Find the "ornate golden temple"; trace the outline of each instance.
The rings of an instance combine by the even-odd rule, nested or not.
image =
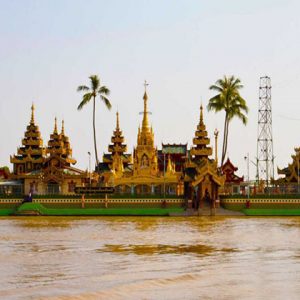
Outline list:
[[[142,125],[138,130],[137,140],[137,144],[134,150],[133,157],[129,154],[125,154],[127,147],[124,143],[124,138],[120,129],[119,120],[119,113],[117,113],[117,120],[116,128],[111,139],[112,143],[108,148],[109,154],[104,154],[103,159],[103,163],[100,164],[99,169],[100,174],[105,177],[105,182],[116,187],[117,192],[121,193],[136,194],[160,194],[164,193],[182,195],[183,193],[183,183],[182,172],[176,172],[174,165],[169,156],[164,155],[165,164],[164,169],[160,171],[158,159],[159,161],[158,151],[155,145],[153,128],[149,125],[147,104],[148,98],[146,90],[143,97],[144,103],[144,107]]]
[[[137,142],[132,154],[127,153],[127,146],[121,129],[119,112],[116,113],[116,127],[111,138],[111,143],[108,147],[108,153],[103,155],[103,159],[92,174],[74,167],[76,161],[72,156],[72,150],[69,139],[65,133],[64,122],[59,133],[55,117],[54,129],[45,148],[38,125],[34,121],[34,106],[32,105],[30,122],[26,129],[25,135],[22,141],[22,146],[16,150],[18,154],[11,156],[10,160],[13,165],[13,172],[10,176],[10,180],[19,181],[23,186],[24,193],[53,194],[73,194],[75,187],[90,186],[113,186],[117,194],[138,195],[158,195],[165,196],[176,195],[190,199],[190,206],[198,207],[203,204],[203,198],[214,200],[218,198],[218,188],[224,184],[225,178],[220,172],[217,165],[217,156],[210,158],[213,152],[204,122],[202,105],[200,109],[200,117],[193,141],[193,145],[189,151],[186,144],[162,144],[162,149],[158,150],[155,144],[154,133],[153,129],[149,122],[148,101],[148,96],[145,83],[145,90],[143,98],[144,105],[142,122],[138,129]]]
[[[118,193],[131,194],[182,195],[192,200],[191,206],[195,207],[203,204],[201,199],[204,199],[205,194],[214,200],[218,198],[218,188],[224,184],[225,178],[218,169],[216,160],[209,158],[212,154],[212,149],[209,145],[211,140],[208,138],[203,116],[203,107],[200,108],[200,118],[193,142],[193,146],[189,152],[186,145],[163,145],[163,149],[159,151],[155,145],[153,128],[149,125],[148,114],[148,97],[146,89],[143,97],[144,105],[142,124],[138,130],[136,147],[134,148],[133,157],[126,153],[127,148],[120,128],[119,117],[119,112],[117,115],[116,128],[111,139],[112,144],[109,145],[108,150],[109,154],[104,154],[103,158],[103,162],[99,164],[98,170],[104,182],[108,185],[113,185]]]
[[[76,186],[84,184],[89,176],[87,172],[77,169],[72,166],[76,164],[76,160],[72,156],[72,151],[69,140],[65,133],[64,124],[63,120],[60,134],[57,128],[57,121],[55,117],[54,131],[50,136],[47,147],[44,147],[43,142],[39,128],[35,123],[34,116],[34,105],[31,106],[31,118],[26,130],[24,138],[22,140],[22,146],[17,149],[17,154],[10,157],[10,161],[13,165],[13,173],[9,178],[23,183],[23,189],[25,194],[29,193],[48,194],[60,193],[64,194],[73,193]]]

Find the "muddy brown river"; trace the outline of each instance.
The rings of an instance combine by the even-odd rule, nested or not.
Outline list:
[[[290,218],[271,217],[267,218],[233,217],[95,217],[91,218],[65,217],[0,217],[0,299],[163,299],[300,299],[300,217]]]

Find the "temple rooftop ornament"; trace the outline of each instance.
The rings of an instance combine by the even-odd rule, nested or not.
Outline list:
[[[226,178],[219,172],[216,161],[208,157],[212,155],[212,147],[209,146],[210,142],[206,129],[203,116],[203,107],[201,104],[200,109],[200,119],[193,141],[193,146],[190,151],[190,157],[187,158],[184,171],[184,177],[185,185],[187,187],[187,197],[192,201],[188,206],[198,209],[207,206],[211,208],[211,212],[213,213],[216,206],[216,199],[218,199],[218,193],[219,187],[223,186]]]
[[[143,101],[144,103],[143,108],[141,125],[138,127],[137,144],[133,151],[133,164],[129,159],[129,155],[124,153],[127,147],[123,144],[124,139],[119,128],[119,115],[117,112],[117,121],[116,129],[112,138],[112,144],[108,145],[110,154],[103,155],[103,163],[100,163],[98,170],[105,183],[114,185],[117,192],[135,194],[145,194],[164,193],[183,194],[183,182],[179,180],[181,173],[175,171],[175,164],[171,156],[165,158],[165,170],[160,170],[158,160],[158,151],[154,144],[154,133],[148,118],[149,113],[148,108],[148,103],[149,99],[147,89],[148,84],[145,80],[144,87]]]
[[[201,104],[200,109],[200,120],[198,126],[197,124],[197,129],[195,133],[195,136],[193,140],[194,148],[193,146],[190,152],[190,153],[195,161],[198,161],[204,158],[206,159],[210,156],[212,155],[212,148],[208,146],[210,144],[210,140],[208,137],[207,130],[206,132],[206,127],[203,120],[203,107]]]
[[[120,128],[119,116],[119,112],[117,110],[116,117],[116,128],[113,133],[111,140],[112,144],[108,145],[108,150],[109,154],[103,154],[103,162],[104,163],[100,164],[101,169],[112,170],[115,174],[116,177],[120,177],[127,168],[130,163],[132,162],[132,158],[131,154],[126,154],[127,149],[127,145],[124,143],[125,141],[124,137]]]
[[[34,124],[34,109],[35,111],[34,103],[32,103],[31,110],[31,117],[30,124]]]
[[[142,130],[147,130],[149,128],[148,113],[149,113],[147,107],[148,96],[147,93],[147,86],[149,85],[146,81],[146,79],[144,85],[145,89],[144,96],[143,95],[144,104],[143,119],[142,126]]]
[[[62,130],[60,134],[58,133],[57,124],[57,119],[55,116],[54,128],[53,132],[50,136],[48,143],[47,151],[48,157],[52,157],[56,156],[65,162],[62,164],[70,166],[70,164],[75,164],[76,160],[72,157],[72,150],[69,142],[69,138],[65,135],[64,125],[64,121],[62,124]]]
[[[90,180],[88,173],[70,165],[75,164],[76,160],[72,156],[72,150],[70,146],[69,138],[65,135],[64,120],[62,123],[61,133],[58,133],[57,123],[57,119],[55,118],[53,133],[50,136],[47,149],[44,148],[39,128],[35,123],[35,108],[32,103],[31,110],[31,115],[30,122],[26,129],[25,136],[22,140],[22,146],[17,151],[17,155],[11,156],[10,159],[13,164],[13,173],[9,175],[9,179],[16,180],[22,184],[22,189],[25,194],[31,193],[36,194],[56,194],[60,193],[67,194],[74,194],[74,190],[76,186],[81,186]]]
[[[41,168],[43,161],[43,157],[45,154],[45,150],[43,146],[43,142],[39,128],[35,123],[34,113],[35,109],[34,104],[32,104],[31,109],[31,116],[29,125],[27,126],[24,138],[22,140],[22,146],[16,150],[18,154],[10,157],[10,162],[13,163],[13,169],[14,169],[13,173],[16,175],[23,174],[38,170]]]
[[[144,107],[142,125],[141,129],[139,128],[136,148],[134,150],[134,165],[133,167],[134,171],[134,175],[156,175],[158,171],[157,150],[154,145],[154,136],[153,129],[149,126],[148,115],[149,114],[148,109],[148,101],[147,88],[148,84],[145,80],[144,86],[145,90],[143,98],[144,102]]]

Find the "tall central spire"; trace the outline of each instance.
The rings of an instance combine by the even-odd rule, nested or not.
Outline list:
[[[145,90],[143,98],[144,102],[144,111],[140,113],[143,114],[143,117],[141,129],[139,127],[138,136],[138,144],[141,145],[145,146],[146,145],[153,147],[154,143],[154,135],[152,129],[149,124],[148,115],[150,112],[148,111],[147,102],[148,101],[147,88],[148,84],[145,80],[144,84]]]
[[[58,134],[57,125],[57,118],[55,117],[54,131],[53,132],[54,134]]]
[[[203,107],[201,103],[200,110],[200,125],[203,126],[204,125],[203,118]]]
[[[116,117],[116,130],[120,130],[119,123],[119,113],[117,110]]]
[[[64,129],[64,120],[62,120],[62,124],[61,133],[63,136],[65,134]]]
[[[149,128],[148,115],[147,102],[148,98],[147,93],[147,86],[149,85],[146,81],[146,79],[144,83],[145,90],[143,98],[144,102],[144,109],[143,116],[142,129],[147,129]]]
[[[34,124],[34,112],[35,108],[33,103],[32,102],[31,111],[31,117],[30,124]]]

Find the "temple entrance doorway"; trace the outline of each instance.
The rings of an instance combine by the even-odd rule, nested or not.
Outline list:
[[[151,192],[151,187],[147,185],[137,185],[135,188],[135,193],[138,195],[143,195],[150,194]]]

